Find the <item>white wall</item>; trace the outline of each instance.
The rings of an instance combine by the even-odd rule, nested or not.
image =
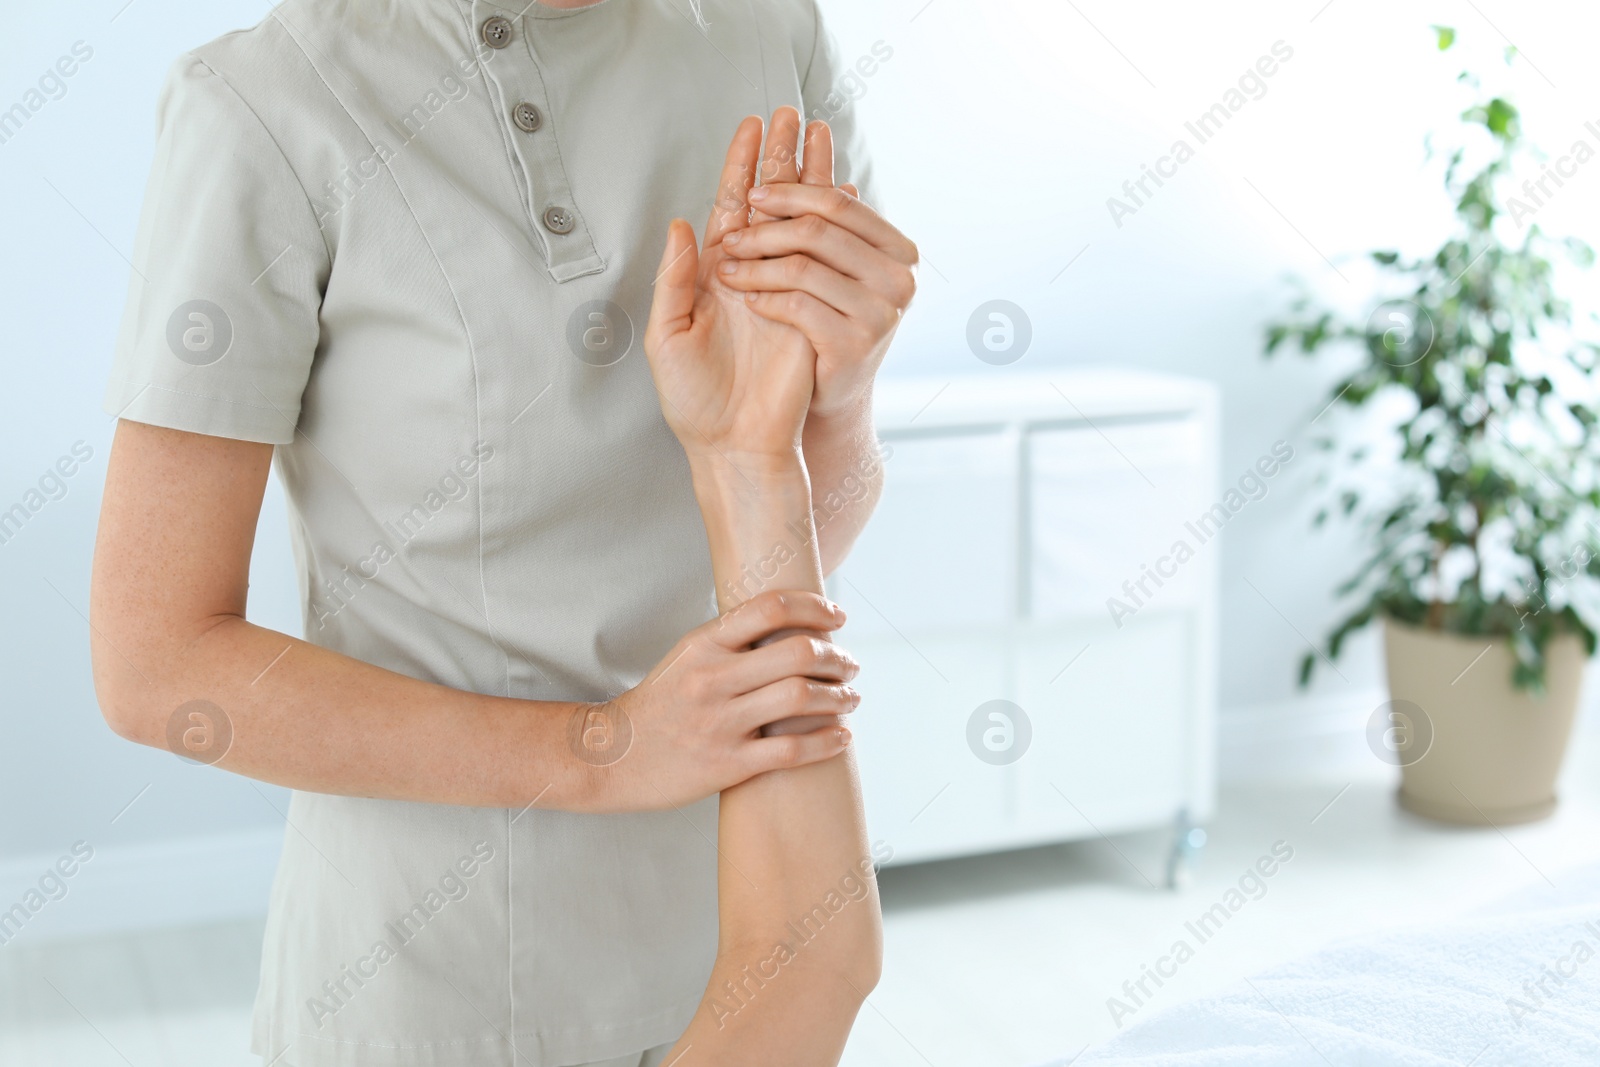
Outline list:
[[[1225,720],[1259,722],[1261,712],[1327,708],[1342,695],[1368,711],[1381,678],[1375,639],[1357,640],[1335,672],[1320,671],[1316,700],[1304,700],[1292,681],[1299,657],[1338,617],[1329,591],[1358,559],[1349,533],[1309,534],[1310,439],[1336,422],[1337,413],[1317,420],[1339,366],[1290,354],[1263,361],[1261,324],[1287,305],[1292,274],[1332,305],[1363,313],[1372,280],[1363,253],[1379,247],[1431,253],[1451,225],[1437,165],[1424,164],[1423,139],[1431,129],[1449,130],[1471,94],[1454,82],[1465,61],[1519,102],[1540,142],[1563,151],[1599,117],[1592,57],[1582,50],[1598,19],[1593,5],[1331,3],[1051,3],[1005,0],[979,5],[907,0],[839,8],[846,55],[882,38],[896,51],[861,97],[897,219],[926,252],[921,294],[888,370],[971,367],[961,339],[965,318],[979,302],[1000,296],[1021,305],[1033,319],[1033,348],[1018,368],[1110,361],[1212,378],[1224,386],[1225,480],[1282,437],[1297,446],[1296,479],[1278,480],[1268,501],[1230,525],[1224,554],[1222,702]],[[1185,128],[1279,40],[1294,51],[1253,99],[1135,214],[1114,223],[1106,201],[1181,138],[1196,144]],[[1597,161],[1537,216],[1547,230],[1596,238]],[[1461,39],[1450,53],[1434,49],[1433,22],[1458,27]],[[1506,67],[1502,30],[1537,63]],[[1600,286],[1585,276],[1577,291],[1593,309]]]
[[[1225,387],[1226,473],[1241,470],[1281,437],[1300,448],[1299,475],[1311,467],[1307,430],[1335,368],[1260,358],[1260,324],[1286,302],[1285,273],[1302,275],[1328,300],[1357,307],[1367,275],[1349,254],[1398,244],[1420,252],[1446,222],[1436,174],[1422,167],[1421,137],[1461,105],[1452,81],[1462,57],[1433,53],[1428,22],[1454,23],[1479,56],[1498,54],[1502,30],[1537,62],[1507,77],[1552,144],[1564,146],[1599,114],[1595,66],[1584,50],[1600,20],[1590,4],[1393,4],[1356,0],[1210,5],[1076,0],[829,2],[845,57],[861,56],[879,39],[894,49],[858,102],[871,131],[891,215],[925,250],[922,291],[886,373],[975,370],[963,334],[975,305],[998,296],[1023,305],[1033,321],[1033,347],[1018,369],[1114,362],[1217,379]],[[99,410],[152,143],[154,91],[177,52],[262,17],[260,0],[100,0],[90,5],[8,4],[0,18],[0,109],[19,99],[40,74],[81,39],[95,54],[0,152],[0,245],[6,249],[0,303],[7,341],[0,435],[0,508],[9,506],[79,439],[95,456],[11,543],[0,546],[0,717],[0,874],[20,872],[83,838],[111,857],[156,841],[189,840],[187,856],[234,864],[212,841],[272,838],[285,794],[123,743],[101,725],[88,676],[86,612],[89,559],[111,425]],[[1344,537],[1309,537],[1301,484],[1279,478],[1269,499],[1231,525],[1224,551],[1223,706],[1256,723],[1263,708],[1292,701],[1294,662],[1334,616],[1328,591],[1354,560]],[[1115,226],[1105,205],[1279,39],[1295,51],[1253,100],[1138,213]],[[296,628],[282,510],[273,495],[265,517],[250,613],[270,626]],[[1370,641],[1319,682],[1323,707],[1367,701],[1380,678]],[[1539,217],[1555,231],[1593,231],[1598,162]],[[209,890],[197,890],[180,904],[139,901],[155,920],[205,911]]]

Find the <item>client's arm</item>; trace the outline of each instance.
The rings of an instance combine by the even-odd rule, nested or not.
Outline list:
[[[881,921],[853,754],[847,748],[842,756],[804,768],[760,775],[722,793],[719,830],[719,953],[702,1007],[678,1047],[713,1052],[709,1063],[815,1066],[837,1063],[858,1008],[877,980],[881,956]],[[821,591],[821,569],[810,517],[810,495],[803,465],[734,472],[727,463],[709,462],[696,471],[696,489],[710,536],[713,566],[719,577],[755,570],[779,589]]]
[[[719,844],[720,937],[717,961],[702,1006],[667,1062],[692,1049],[689,1063],[807,1067],[837,1063],[856,1012],[876,981],[881,959],[881,923],[853,756],[844,755],[803,769],[763,775],[722,793]],[[816,353],[797,329],[754,316],[743,298],[718,282],[722,236],[746,225],[746,202],[760,148],[761,123],[749,118],[735,137],[724,174],[722,197],[699,251],[687,223],[671,226],[645,344],[665,414],[688,454],[709,538],[720,603],[728,608],[759,591],[774,589],[820,592],[823,586],[800,434],[813,387]],[[803,683],[796,683],[794,708],[805,707]]]

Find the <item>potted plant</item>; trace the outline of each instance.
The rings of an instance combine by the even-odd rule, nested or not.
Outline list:
[[[1320,527],[1332,509],[1364,525],[1370,545],[1366,560],[1337,591],[1352,606],[1327,637],[1327,656],[1336,658],[1349,634],[1381,621],[1391,702],[1376,711],[1368,733],[1377,752],[1403,768],[1398,801],[1410,811],[1445,821],[1498,825],[1541,818],[1555,808],[1554,784],[1568,739],[1585,662],[1596,648],[1596,580],[1600,575],[1600,452],[1596,446],[1595,370],[1600,349],[1575,334],[1553,253],[1587,269],[1595,257],[1581,240],[1553,241],[1528,219],[1560,189],[1548,179],[1548,159],[1525,143],[1518,109],[1463,73],[1479,101],[1461,114],[1463,142],[1448,157],[1443,180],[1454,205],[1455,231],[1433,255],[1413,260],[1391,250],[1372,253],[1376,273],[1392,289],[1361,325],[1299,299],[1287,320],[1267,326],[1267,355],[1292,342],[1308,355],[1343,342],[1365,351],[1356,368],[1334,384],[1330,403],[1369,425],[1388,416],[1379,444],[1318,441],[1333,456],[1321,478],[1330,501],[1313,520]],[[1558,175],[1594,157],[1600,134],[1592,125],[1558,162]],[[1317,658],[1308,654],[1301,665],[1300,684],[1307,684]],[[1436,26],[1440,49],[1452,46],[1454,31]]]

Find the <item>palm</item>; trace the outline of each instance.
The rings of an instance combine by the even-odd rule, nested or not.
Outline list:
[[[701,252],[689,327],[664,339],[650,358],[668,422],[686,444],[697,441],[725,452],[781,454],[797,448],[813,388],[817,354],[800,330],[759,316],[749,309],[742,294],[721,284],[717,269],[726,257],[719,243]]]

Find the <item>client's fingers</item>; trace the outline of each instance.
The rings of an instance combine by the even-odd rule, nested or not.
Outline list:
[[[807,126],[805,134],[802,171],[799,180],[803,184],[833,186],[834,150],[831,129],[825,121],[817,120]]]
[[[788,105],[774,111],[767,131],[766,144],[759,170],[760,184],[798,182],[800,173],[799,144],[801,128],[801,119],[798,110]],[[754,221],[763,221],[767,217],[758,212],[753,212]]]
[[[748,193],[754,183],[761,146],[762,124],[760,117],[750,116],[742,121],[731,141],[719,181],[717,196],[707,226],[703,246],[708,248],[720,242],[724,234],[748,226]]]
[[[801,122],[798,110],[790,106],[783,106],[774,111],[769,124],[759,177],[763,184],[778,182],[794,182],[799,180],[800,170],[799,145]]]
[[[675,218],[669,225],[666,245],[658,271],[644,341],[647,355],[653,355],[667,339],[689,328],[693,308],[698,260],[694,234],[688,222]]]

